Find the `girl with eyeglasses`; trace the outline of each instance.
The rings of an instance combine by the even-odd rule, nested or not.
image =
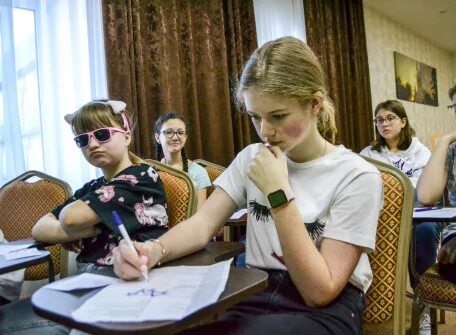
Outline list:
[[[372,275],[367,253],[374,249],[378,217],[382,204],[383,189],[378,170],[363,159],[342,146],[333,145],[335,134],[334,108],[328,96],[325,75],[317,58],[305,43],[293,37],[283,37],[265,44],[254,52],[244,67],[237,90],[237,99],[249,115],[256,130],[263,142],[247,146],[214,183],[217,187],[199,211],[185,222],[174,227],[157,242],[136,243],[137,253],[148,258],[146,264],[122,242],[114,252],[114,270],[119,277],[128,280],[140,277],[140,266],[147,264],[148,268],[194,252],[205,247],[237,208],[248,208],[246,247],[246,262],[248,266],[263,269],[269,273],[268,287],[264,292],[246,299],[228,310],[215,323],[187,330],[192,334],[339,334],[360,334],[365,293],[370,286]]]
[[[456,207],[456,133],[449,133],[438,140],[437,144],[427,165],[424,169],[418,181],[417,190],[417,194],[418,200],[424,204],[429,205],[434,204],[442,198],[446,187],[448,194],[448,199],[452,207]],[[440,273],[449,280],[456,284],[456,224],[451,224],[443,230],[443,238],[442,245],[438,254],[439,268]],[[453,104],[447,107],[455,112],[456,109],[456,84],[449,89],[449,97]]]
[[[375,110],[375,123],[376,139],[367,147],[362,150],[360,154],[386,163],[399,169],[410,178],[414,188],[416,188],[418,180],[431,155],[430,150],[415,137],[415,131],[411,126],[404,107],[401,102],[394,100],[388,100],[378,104]],[[416,274],[420,275],[436,262],[435,261],[440,242],[440,235],[442,228],[440,224],[433,222],[426,222],[415,226],[415,250],[416,254],[415,263]],[[430,331],[430,320],[429,311],[425,310],[420,317],[420,331],[425,332]],[[411,287],[414,289],[418,286],[418,281],[413,274],[409,265],[409,275]],[[422,206],[418,202],[415,206]]]
[[[415,188],[418,179],[431,154],[430,150],[419,141],[417,137],[414,137],[415,131],[411,126],[404,107],[401,102],[394,100],[388,100],[378,104],[375,110],[375,125],[376,139],[368,146],[360,152],[361,155],[375,159],[396,167],[409,177]]]
[[[161,115],[155,122],[155,132],[154,136],[155,150],[155,156],[156,160],[188,173],[195,184],[198,191],[198,207],[199,209],[207,198],[207,189],[211,184],[207,171],[200,165],[192,161],[187,159],[186,153],[184,147],[188,138],[185,120],[182,115],[173,112],[169,112]]]
[[[375,109],[376,139],[367,147],[360,152],[361,155],[381,161],[393,166],[399,169],[410,178],[414,188],[417,186],[417,182],[431,155],[430,150],[415,137],[415,131],[411,126],[404,107],[402,103],[396,100],[388,100],[379,103]],[[417,273],[420,275],[426,271],[435,261],[440,239],[441,225],[432,222],[419,224],[415,227],[416,251],[416,257],[415,264]],[[411,286],[414,290],[418,283],[409,270]]]

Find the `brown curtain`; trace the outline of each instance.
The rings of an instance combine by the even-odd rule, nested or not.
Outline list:
[[[153,126],[156,119],[162,113],[173,111],[183,114],[187,121],[189,135],[186,147],[188,158],[202,158],[226,166],[242,148],[251,142],[253,134],[247,116],[239,114],[236,110],[231,97],[231,84],[239,75],[243,64],[253,50],[257,47],[255,25],[252,1],[202,0],[198,1],[184,0],[126,0],[104,0],[103,13],[109,94],[111,98],[123,99],[137,118],[133,151],[145,158],[154,157]]]
[[[328,76],[330,95],[336,106],[336,121],[338,129],[337,142],[343,144],[357,153],[374,139],[374,134],[367,53],[364,19],[362,0],[304,0],[304,5],[306,26],[307,42],[319,58]]]

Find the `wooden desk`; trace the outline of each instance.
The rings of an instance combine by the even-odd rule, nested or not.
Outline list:
[[[419,280],[420,275],[416,272],[416,253],[415,232],[416,226],[421,223],[430,222],[438,222],[448,224],[452,222],[456,222],[456,216],[449,212],[447,216],[443,217],[441,215],[437,216],[431,216],[436,211],[432,210],[425,211],[429,214],[428,217],[415,217],[421,213],[414,210],[413,213],[413,222],[412,227],[410,247],[409,260],[409,264],[411,264],[410,269],[412,277],[414,277],[416,281],[420,281]]]
[[[247,213],[246,213],[237,219],[230,219],[225,223],[224,230],[224,241],[231,241],[233,238],[233,229],[237,229],[238,231],[238,235],[240,236],[236,236],[239,240],[241,234],[239,233],[242,228],[244,228],[244,232],[245,234],[245,229],[247,222]]]
[[[210,319],[226,309],[252,295],[259,293],[267,287],[267,273],[261,270],[231,267],[226,287],[216,304],[210,305],[181,320],[162,321],[131,323],[115,323],[99,322],[91,324],[81,324],[71,318],[71,313],[90,297],[97,293],[100,289],[71,292],[63,292],[42,288],[35,292],[31,299],[34,311],[41,316],[70,327],[79,329],[94,334],[142,334],[159,335],[173,334],[196,324],[200,324],[202,320]],[[166,264],[167,265],[209,265],[219,261],[227,259],[244,251],[243,243],[214,242],[209,244],[208,248],[194,254]]]
[[[41,250],[40,255],[30,257],[22,258],[11,260],[6,260],[4,256],[0,255],[0,274],[2,274],[21,269],[46,262],[49,262],[49,266],[53,266],[51,256],[49,251],[45,250]],[[30,239],[25,239],[23,240],[11,241],[8,245],[14,245],[29,244],[35,242]],[[53,272],[54,274],[53,268],[50,267],[50,271],[52,268],[52,276],[50,276],[50,281],[54,281]]]

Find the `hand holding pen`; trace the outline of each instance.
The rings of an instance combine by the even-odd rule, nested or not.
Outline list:
[[[117,212],[112,210],[112,214],[115,222],[123,238],[127,243],[127,244],[134,254],[139,257],[138,253],[133,244],[133,243],[130,238]],[[148,279],[148,270],[146,265],[141,265],[140,271],[145,281],[149,280]]]

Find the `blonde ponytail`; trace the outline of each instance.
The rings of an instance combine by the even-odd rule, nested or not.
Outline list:
[[[335,119],[335,108],[333,103],[328,96],[323,98],[322,106],[318,115],[317,120],[317,127],[319,132],[323,138],[333,144],[335,143],[335,138],[337,130]]]

